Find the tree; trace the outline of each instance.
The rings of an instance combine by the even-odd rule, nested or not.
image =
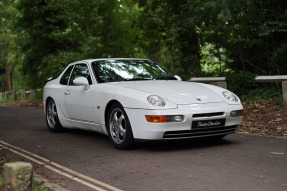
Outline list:
[[[138,27],[133,24],[139,12],[136,6],[129,1],[123,1],[114,0],[110,1],[100,0],[83,1],[77,0],[70,1],[70,0],[57,1],[49,0],[37,0],[33,1],[27,0],[19,0],[17,7],[21,12],[22,16],[18,20],[18,24],[25,32],[22,39],[24,43],[22,47],[25,55],[23,63],[23,71],[27,76],[30,85],[34,87],[42,86],[47,78],[56,73],[67,65],[73,61],[90,58],[113,57],[132,57],[136,55],[143,55],[137,41],[140,31]]]
[[[6,90],[11,91],[12,89],[12,78],[14,71],[15,67],[15,63],[10,62],[11,60],[11,55],[12,49],[15,50],[16,44],[15,45],[16,38],[16,34],[14,28],[14,19],[17,13],[16,9],[13,6],[14,1],[12,0],[4,0],[0,2],[0,10],[1,8],[0,16],[1,20],[0,25],[0,67],[2,75],[6,74],[5,75],[5,80],[2,81],[6,81],[6,86],[4,86],[0,87],[2,90]]]
[[[283,74],[287,72],[286,64],[285,63],[287,47],[286,48],[287,32],[287,5],[286,1],[278,0],[265,0],[267,1],[251,0],[242,1],[236,0],[225,0],[223,1],[203,1],[195,12],[202,17],[201,25],[199,25],[201,36],[201,42],[204,43],[206,42],[214,44],[215,48],[224,48],[228,51],[230,59],[234,61],[228,64],[229,68],[235,71],[246,70],[263,75],[274,75]]]
[[[77,43],[71,39],[68,38],[64,39],[58,39],[54,32],[65,31],[67,25],[65,22],[63,5],[64,7],[65,5],[64,1],[61,6],[54,6],[53,1],[39,0],[32,1],[26,0],[19,0],[17,6],[18,10],[20,11],[21,15],[18,19],[17,24],[24,32],[20,37],[22,42],[22,49],[25,56],[23,61],[22,70],[23,74],[25,75],[29,85],[33,88],[37,87],[43,83],[43,78],[47,78],[46,77],[43,72],[46,68],[50,68],[52,66],[46,65],[45,58],[50,55],[57,54],[60,50],[64,51],[72,49],[73,47],[77,47]],[[57,66],[57,62],[53,64]]]
[[[192,75],[199,75],[201,71],[200,67],[199,56],[200,49],[199,44],[199,39],[195,24],[192,20],[192,16],[187,8],[195,5],[193,1],[181,0],[182,1],[164,0],[153,0],[155,1],[139,0],[139,6],[143,8],[140,24],[144,31],[146,38],[150,39],[150,40],[146,47],[147,54],[151,57],[155,57],[163,53],[163,56],[171,58],[168,60],[164,60],[168,63],[165,63],[169,69],[187,79]],[[153,58],[157,61],[161,60],[158,58]]]
[[[162,0],[139,0],[138,2],[143,9],[141,25],[145,32],[146,38],[151,39],[146,48],[148,55],[155,56],[163,55],[167,58],[170,57],[169,61],[173,66],[178,60],[177,67],[183,69],[180,73],[186,76],[192,71],[193,75],[200,73],[199,61],[202,55],[199,55],[200,49],[205,48],[206,44],[210,44],[214,49],[207,53],[215,53],[218,60],[217,65],[223,64],[234,71],[247,70],[255,73],[268,75],[283,74],[287,72],[286,62],[287,18],[287,2],[282,0],[268,0],[264,1],[258,0],[224,0],[220,1],[200,0],[189,1],[181,0],[180,1]],[[228,56],[225,63],[220,62],[222,56],[224,57]]]

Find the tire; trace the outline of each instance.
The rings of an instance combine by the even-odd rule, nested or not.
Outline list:
[[[58,116],[56,105],[55,101],[53,99],[49,99],[47,102],[46,109],[46,123],[49,130],[53,132],[59,132],[63,130],[63,128],[61,124],[60,123]]]
[[[109,136],[110,139],[113,145],[118,149],[123,149],[121,150],[127,149],[131,149],[136,147],[136,144],[134,139],[130,122],[126,113],[123,107],[118,103],[114,103],[111,107],[108,114],[107,121],[107,129]]]

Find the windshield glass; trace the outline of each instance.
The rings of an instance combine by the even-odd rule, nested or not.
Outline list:
[[[100,83],[109,82],[124,81],[147,80],[177,80],[172,75],[164,70],[164,69],[154,62],[150,60],[102,60],[100,61],[96,61],[92,63],[93,69],[97,78]]]

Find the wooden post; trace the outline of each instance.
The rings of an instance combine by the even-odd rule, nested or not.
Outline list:
[[[20,92],[20,99],[21,101],[25,101],[26,97],[26,93],[25,89],[21,89]]]
[[[5,95],[5,93],[4,92],[0,92],[0,99],[4,99]]]
[[[13,101],[17,101],[17,94],[16,90],[12,90],[12,95]]]
[[[287,81],[282,81],[282,86],[283,100],[283,104],[286,109],[287,107]]]
[[[9,98],[9,94],[12,92],[6,91],[5,94],[5,99],[8,100]]]
[[[225,89],[227,89],[227,83],[225,82],[214,82],[210,84],[215,85],[217,85],[215,86],[221,87]]]
[[[30,90],[30,99],[33,100],[35,99],[35,90]]]

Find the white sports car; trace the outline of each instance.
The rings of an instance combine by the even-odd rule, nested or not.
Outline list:
[[[108,135],[114,146],[120,149],[127,149],[133,147],[137,141],[144,140],[160,140],[183,139],[199,137],[211,137],[221,138],[230,133],[234,133],[242,121],[243,108],[239,98],[234,94],[227,90],[216,86],[205,84],[181,81],[178,76],[173,76],[153,61],[146,59],[100,59],[84,60],[69,64],[65,70],[59,75],[49,80],[45,86],[43,98],[44,102],[44,109],[48,128],[53,132],[60,131],[64,128],[77,128],[95,131]]]

